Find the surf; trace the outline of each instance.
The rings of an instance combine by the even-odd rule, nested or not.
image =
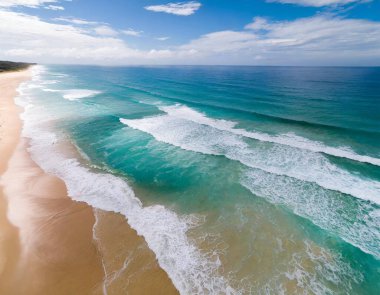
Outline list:
[[[26,92],[27,83],[18,90],[20,94],[16,102],[25,109],[22,115],[24,123],[22,134],[31,141],[29,151],[33,159],[43,170],[56,176],[64,181],[68,189],[68,194],[73,200],[85,202],[95,208],[120,213],[126,217],[130,226],[143,236],[149,247],[156,255],[159,264],[167,273],[180,293],[188,294],[218,293],[225,292],[229,294],[239,294],[238,290],[233,289],[225,278],[219,274],[220,262],[211,259],[212,253],[201,252],[187,237],[187,232],[192,228],[198,226],[201,221],[195,215],[180,216],[171,210],[159,205],[148,206],[144,207],[126,180],[111,174],[100,171],[93,171],[86,167],[75,158],[69,157],[56,150],[57,145],[65,140],[45,126],[52,118],[43,106],[36,104],[31,96]],[[33,82],[38,82],[40,78],[38,67],[34,73]]]
[[[275,136],[259,132],[248,131],[240,128],[234,128],[239,124],[236,122],[226,120],[209,118],[203,113],[197,111],[184,105],[176,104],[177,105],[164,106],[160,106],[159,109],[171,116],[183,119],[191,120],[191,121],[209,126],[238,135],[262,141],[285,145],[318,153],[322,153],[328,155],[340,158],[345,158],[354,161],[366,163],[377,166],[380,166],[380,159],[369,156],[357,154],[348,147],[343,147],[339,148],[327,146],[323,143],[314,141],[297,135],[293,133],[281,134]]]

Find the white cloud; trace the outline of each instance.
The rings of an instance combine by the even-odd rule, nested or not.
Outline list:
[[[117,36],[119,34],[118,32],[107,25],[100,25],[102,26],[95,27],[94,30],[96,34],[103,36]]]
[[[65,10],[64,9],[64,7],[56,5],[48,5],[43,8],[50,10],[59,11]]]
[[[0,7],[4,7],[21,6],[31,7],[35,8],[42,5],[50,3],[55,3],[58,1],[56,0],[1,0],[0,3]]]
[[[372,0],[323,0],[267,0],[267,2],[277,2],[287,4],[294,4],[304,6],[309,6],[318,7],[334,5],[343,5],[356,2],[367,2]]]
[[[130,48],[127,44],[120,39],[114,37],[104,36],[94,36],[73,25],[48,23],[36,17],[25,14],[8,11],[0,10],[0,60],[20,60],[43,63],[66,63],[89,64],[130,64],[139,62],[152,63],[164,56],[167,56],[169,51],[142,51]]]
[[[380,65],[380,23],[366,20],[350,19],[322,16],[314,16],[314,17],[298,19],[293,21],[271,22],[262,18],[255,18],[253,22],[247,25],[245,31],[224,31],[207,34],[180,47],[183,50],[189,52],[208,63],[214,63],[220,60],[229,63],[238,63],[255,64],[259,59],[262,64],[295,65],[309,64],[316,65],[326,65],[333,64],[337,65],[354,64]]]
[[[115,35],[116,31],[108,25],[73,18],[60,20],[66,23],[50,23],[33,16],[0,9],[0,60],[20,60],[44,63],[101,64],[117,65],[136,64],[215,64],[278,65],[376,65],[380,66],[380,22],[356,19],[345,19],[322,15],[290,21],[273,21],[263,18],[256,18],[241,31],[225,30],[204,35],[183,45],[161,50],[140,50],[129,47],[127,43]],[[99,35],[94,35],[94,29],[103,26],[107,29],[101,29]]]
[[[131,36],[139,37],[144,32],[142,31],[138,31],[131,28],[124,30],[121,31],[121,32],[126,35]]]
[[[165,41],[171,38],[167,36],[163,36],[165,37],[159,37],[155,38],[156,40],[161,41]]]
[[[59,17],[61,18],[56,18],[53,20],[68,23],[69,23],[77,25],[99,25],[100,23],[98,22],[90,21],[77,18],[71,18]]]
[[[246,29],[257,30],[263,30],[270,29],[271,25],[268,22],[268,20],[262,17],[256,17],[253,22],[245,26]]]
[[[143,7],[147,10],[157,12],[161,12],[183,16],[188,16],[193,14],[201,7],[201,3],[195,1],[191,1],[189,2],[185,2],[171,3],[160,5],[155,5]]]

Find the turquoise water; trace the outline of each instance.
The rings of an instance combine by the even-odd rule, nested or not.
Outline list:
[[[44,169],[64,179],[73,198],[85,201],[94,207],[123,213],[156,254],[159,263],[182,294],[378,294],[380,281],[380,68],[234,67],[130,67],[126,68],[63,66],[35,67],[33,81],[22,85],[19,103],[26,107],[24,135],[31,138],[33,157]],[[60,147],[66,143],[75,144],[80,154],[69,154]]]

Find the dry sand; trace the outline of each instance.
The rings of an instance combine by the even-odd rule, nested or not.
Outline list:
[[[147,246],[143,238],[138,236],[129,226],[125,218],[118,214],[94,209],[83,203],[72,201],[67,195],[65,184],[59,179],[42,171],[33,161],[27,151],[28,141],[20,137],[22,124],[19,118],[20,108],[14,104],[14,98],[17,94],[16,89],[20,83],[30,78],[30,71],[17,72],[0,74],[0,173],[1,177],[0,198],[0,295],[69,294],[174,294],[178,293],[167,275],[158,265],[154,254]]]

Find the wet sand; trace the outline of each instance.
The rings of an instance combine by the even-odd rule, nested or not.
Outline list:
[[[18,111],[13,102],[13,97],[17,95],[16,89],[20,83],[30,78],[30,72],[25,72],[4,73],[0,74],[0,176],[6,171],[8,161],[14,150],[18,142],[21,127],[21,123],[18,117]],[[16,227],[10,223],[7,217],[7,204],[4,197],[2,188],[0,186],[0,294],[6,294],[4,286],[8,284],[10,275],[13,271],[19,257],[20,247],[18,237],[18,231]]]
[[[126,220],[122,215],[96,209],[95,214],[97,221],[94,230],[99,250],[103,258],[104,266],[106,277],[104,284],[107,290],[107,294],[154,294],[163,295],[178,294],[178,292],[174,287],[167,275],[158,265],[154,254],[147,246],[145,240],[140,236],[138,236],[134,230],[130,228]]]
[[[118,214],[96,210],[83,203],[72,201],[67,195],[65,184],[59,179],[42,171],[33,161],[27,151],[28,141],[20,137],[22,124],[19,118],[20,109],[13,102],[18,85],[30,77],[30,71],[0,74],[0,173],[1,177],[0,198],[0,294],[12,295],[59,294],[178,294],[167,275],[158,265],[154,255],[143,240],[129,226],[125,218]]]

